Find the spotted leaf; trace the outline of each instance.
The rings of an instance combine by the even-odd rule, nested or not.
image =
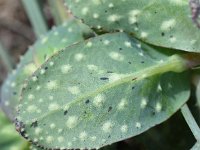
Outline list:
[[[48,58],[54,53],[59,50],[74,43],[86,39],[84,38],[88,38],[93,35],[92,31],[86,26],[74,20],[71,20],[58,27],[54,27],[50,32],[40,38],[34,45],[30,47],[26,54],[22,57],[21,61],[18,65],[16,70],[14,70],[12,74],[10,74],[6,82],[4,83],[1,94],[2,96],[2,104],[4,109],[10,117],[12,120],[15,113],[15,107],[18,102],[20,96],[20,92],[22,88],[22,85],[25,79],[30,75]],[[37,78],[36,77],[31,80],[37,80]],[[37,90],[40,90],[40,87],[37,87]],[[42,71],[45,72],[46,68]],[[54,65],[52,62],[51,66]]]
[[[19,113],[17,121],[23,124],[23,130],[27,138],[35,144],[49,149],[66,148],[71,149],[84,148],[89,149],[102,147],[113,143],[139,134],[167,119],[181,107],[187,100],[190,94],[189,89],[188,76],[186,72],[180,73],[186,68],[184,59],[178,55],[172,55],[172,53],[163,53],[135,40],[123,33],[114,33],[100,36],[84,41],[60,51],[52,57],[39,69],[31,76],[38,76],[38,81],[28,80],[27,85],[22,92],[21,106],[19,104]],[[44,73],[40,74],[47,66],[48,68]],[[41,90],[36,90],[39,85]],[[38,139],[36,143],[32,139]],[[53,66],[49,65],[52,63],[56,64]]]
[[[200,52],[199,48],[200,46],[200,31],[195,25],[192,20],[191,16],[191,12],[188,0],[140,0],[138,3],[138,0],[108,0],[65,0],[67,5],[74,15],[80,18],[85,23],[89,25],[94,28],[108,31],[119,30],[123,30],[134,35],[136,37],[154,45],[171,48],[183,50],[193,52]]]

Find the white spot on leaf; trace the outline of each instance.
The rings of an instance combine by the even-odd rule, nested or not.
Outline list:
[[[162,106],[160,102],[157,102],[155,108],[156,112],[158,112],[158,113],[162,110]]]
[[[85,55],[81,53],[77,53],[77,55],[76,53],[74,57],[75,59],[75,60],[79,62],[80,61],[82,61],[85,57]]]
[[[96,65],[90,64],[86,66],[88,67],[87,68],[92,71],[97,71],[98,69],[98,67]]]
[[[86,140],[87,136],[87,133],[84,131],[80,133],[79,137],[81,141],[82,141]]]
[[[104,123],[102,127],[102,130],[106,133],[112,132],[111,131],[113,127],[113,123],[110,121],[108,121]]]
[[[121,16],[116,14],[114,14],[109,16],[108,16],[107,20],[110,22],[115,22],[120,20],[121,18]]]
[[[66,126],[71,129],[75,127],[77,125],[78,121],[78,117],[74,116],[69,116],[66,122]]]
[[[111,52],[110,51],[109,56],[113,59],[119,61],[123,61],[124,60],[124,56],[121,54],[117,52],[113,52],[115,51]]]
[[[162,31],[168,31],[172,28],[175,27],[176,23],[176,20],[174,19],[168,19],[170,20],[163,21],[160,28]]]
[[[64,74],[66,74],[71,70],[72,66],[68,64],[66,65],[62,65],[61,68],[61,72]]]
[[[96,107],[101,107],[105,101],[105,96],[103,94],[99,94],[94,98],[93,103]]]
[[[68,91],[72,94],[76,95],[80,93],[80,91],[79,87],[75,86],[70,86],[72,87],[68,87]]]
[[[57,86],[57,81],[55,80],[53,81],[51,81],[47,83],[47,89],[51,90],[56,89],[57,89],[58,85]]]
[[[136,122],[136,125],[135,123],[136,128],[140,128],[139,129],[141,128],[141,123],[140,122]]]
[[[122,125],[120,129],[122,131],[120,132],[126,133],[128,130],[128,126],[126,125]]]
[[[140,105],[143,110],[147,105],[147,101],[144,97],[141,101],[141,104]]]
[[[47,136],[46,141],[48,143],[52,143],[54,139],[52,136]]]
[[[35,112],[37,109],[38,108],[34,105],[30,105],[27,107],[27,111],[31,113]]]
[[[48,107],[49,110],[52,111],[57,110],[59,107],[60,106],[56,103],[50,103]]]
[[[127,100],[124,98],[122,99],[121,100],[117,107],[118,110],[123,110],[128,104]]]

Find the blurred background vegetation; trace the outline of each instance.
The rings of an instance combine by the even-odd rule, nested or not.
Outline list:
[[[21,57],[26,51],[30,45],[32,45],[37,38],[46,32],[54,26],[60,24],[65,20],[71,17],[66,8],[62,0],[0,0],[0,52],[1,56],[0,61],[0,86],[5,80],[8,74],[11,70],[15,68]],[[194,144],[195,140],[181,113],[177,112],[172,118],[165,122],[136,137],[120,142],[104,148],[108,150],[187,150],[191,148]],[[28,150],[30,146],[25,140],[21,138],[15,130],[14,126],[5,116],[0,109],[0,150]],[[198,123],[200,122],[199,109],[196,104],[196,97],[194,93],[194,89],[192,89],[192,93],[191,99],[189,104],[193,114],[195,115]]]

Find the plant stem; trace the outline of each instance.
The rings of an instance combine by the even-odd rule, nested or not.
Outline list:
[[[23,4],[28,15],[31,23],[34,29],[36,36],[39,37],[43,34],[47,32],[48,30],[47,24],[44,18],[44,16],[41,10],[38,0],[22,0]]]
[[[200,131],[199,127],[196,122],[187,105],[186,103],[181,109],[182,115],[183,113],[184,119],[185,119],[187,123],[190,128],[190,129],[192,132],[198,143],[199,141],[200,143]]]
[[[200,144],[198,142],[189,150],[199,150],[200,148]]]
[[[11,60],[9,56],[6,51],[1,44],[0,42],[0,58],[1,58],[3,62],[6,67],[7,71],[11,72],[13,67],[12,66]]]
[[[48,1],[51,8],[51,11],[55,21],[57,25],[62,24],[68,17],[66,10],[62,1],[63,0],[50,0]]]

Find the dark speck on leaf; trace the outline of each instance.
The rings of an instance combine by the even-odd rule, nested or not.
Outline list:
[[[89,99],[85,101],[85,104],[89,104],[90,100]]]
[[[16,95],[17,93],[18,92],[13,92],[13,95]]]
[[[132,89],[133,90],[136,88],[133,86]]]
[[[64,111],[64,115],[67,115],[68,111],[66,111],[68,110]]]
[[[49,67],[45,67],[45,70],[49,69],[47,68]]]
[[[127,62],[130,64],[131,64],[131,62]]]
[[[106,77],[101,77],[100,80],[108,80],[110,78]]]
[[[136,80],[138,78],[133,78],[132,81]]]
[[[165,36],[165,33],[163,32],[160,34],[163,36]]]
[[[144,61],[141,61],[141,63],[144,63]]]
[[[119,48],[119,50],[124,50],[121,48]]]
[[[107,73],[114,73],[111,71],[107,71]]]
[[[112,109],[111,105],[108,109],[108,111],[109,113]]]
[[[38,126],[38,122],[36,121],[32,123],[31,126],[32,127],[36,128]]]

